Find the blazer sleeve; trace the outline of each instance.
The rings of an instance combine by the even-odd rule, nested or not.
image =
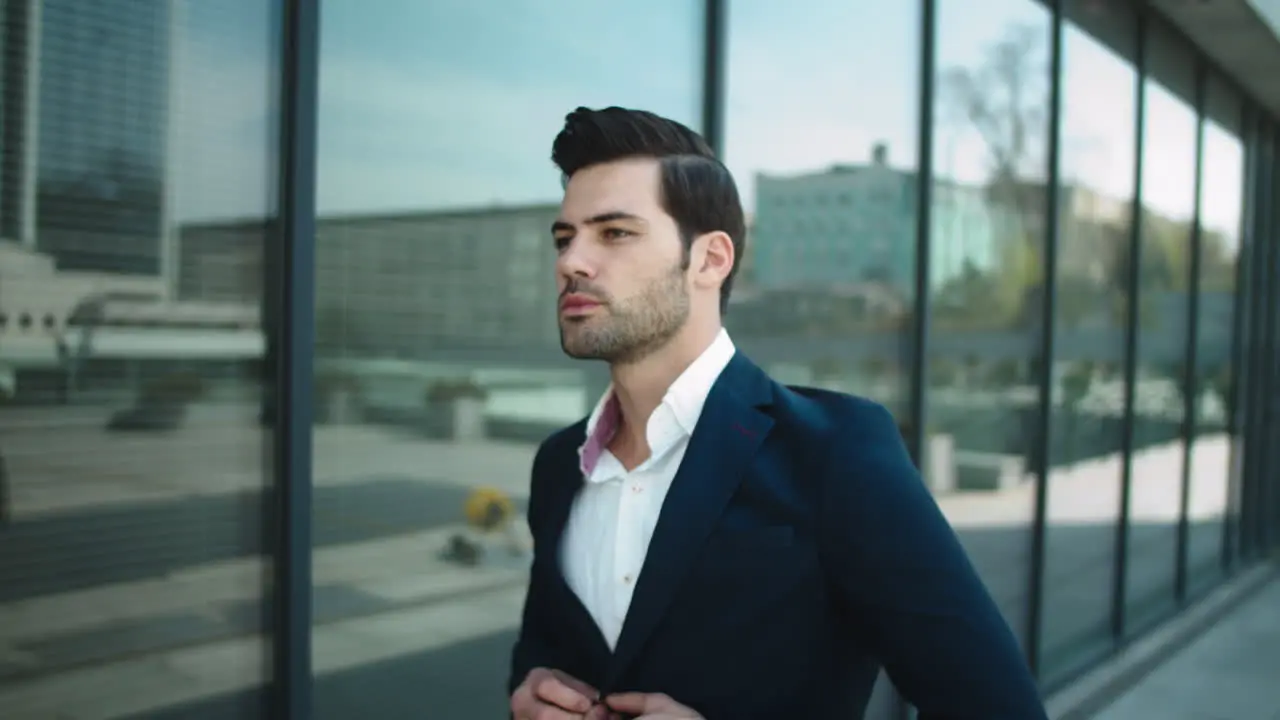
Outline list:
[[[535,581],[536,574],[531,572],[522,611],[520,627],[512,652],[507,688],[508,697],[512,694],[532,669],[547,665],[550,652],[543,630],[539,627],[541,592]],[[547,453],[547,443],[543,442],[536,453],[531,472],[529,499],[527,509],[527,521],[534,541],[533,552],[535,563],[542,549],[538,545],[542,491],[540,480],[543,475],[544,458]]]
[[[891,415],[880,405],[860,403],[851,422],[840,423],[822,472],[821,543],[824,564],[854,633],[876,655],[900,693],[918,709],[920,720],[965,719],[1043,720],[1046,716],[1040,694],[1018,643],[977,574],[950,525],[915,469]]]

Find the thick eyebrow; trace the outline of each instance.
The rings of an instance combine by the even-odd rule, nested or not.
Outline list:
[[[584,220],[583,225],[592,225],[623,220],[634,222],[647,226],[647,221],[640,216],[622,211],[609,211],[592,216]],[[556,220],[551,227],[552,233],[567,231],[571,232],[575,230],[574,225],[564,220]]]

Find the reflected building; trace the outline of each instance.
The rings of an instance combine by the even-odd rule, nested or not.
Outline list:
[[[918,177],[915,171],[891,166],[887,144],[874,145],[869,164],[839,164],[820,172],[784,176],[764,173],[756,175],[757,215],[751,238],[755,281],[763,289],[879,286],[883,293],[905,297],[914,292],[916,272],[914,245],[918,233],[917,210]],[[930,263],[931,284],[937,287],[967,271],[990,271],[999,254],[995,246],[1005,214],[984,201],[984,188],[956,183],[935,183],[932,225],[955,240]]]
[[[426,358],[441,348],[559,348],[555,313],[554,254],[551,250],[550,228],[558,213],[558,203],[523,206],[425,212],[319,217],[316,226],[317,259],[316,282],[323,291],[317,304],[317,341],[322,352],[371,357]],[[178,290],[181,299],[205,301],[244,300],[259,296],[262,270],[259,244],[264,225],[261,221],[191,223],[180,228],[181,250]]]
[[[754,279],[762,289],[835,286],[856,283],[873,283],[887,286],[892,292],[909,293],[914,284],[913,241],[915,234],[915,173],[890,166],[887,146],[881,144],[874,147],[870,164],[840,164],[818,172],[784,176],[770,173],[756,174],[756,210],[753,236],[755,263]]]
[[[1050,695],[1274,554],[1280,531],[1276,413],[1280,245],[1273,220],[1280,100],[1264,69],[1280,65],[1280,46],[1246,3],[1143,3],[1019,0],[972,2],[691,3],[686,0],[321,3],[319,47],[283,41],[302,4],[238,0],[8,0],[0,8],[0,718],[139,717],[155,719],[284,717],[282,689],[327,718],[493,718],[508,714],[505,679],[528,576],[523,562],[467,563],[452,540],[475,530],[476,497],[518,518],[527,506],[531,465],[548,433],[582,419],[609,385],[606,366],[564,358],[555,321],[555,253],[549,232],[563,189],[546,152],[566,113],[577,105],[643,107],[701,131],[725,160],[747,201],[748,241],[725,322],[738,348],[780,382],[851,393],[887,407],[929,488]],[[289,195],[313,186],[284,167],[284,69],[318,54],[315,179],[314,252],[280,258]],[[865,713],[870,720],[907,716],[887,675]],[[640,37],[664,37],[663,53],[604,52]],[[275,353],[312,316],[315,347]],[[314,259],[314,294],[288,294],[307,280]],[[936,82],[922,82],[924,57],[936,62]]]
[[[164,362],[193,357],[183,338],[168,337],[169,350],[153,345],[165,330],[218,329],[220,313],[244,314],[243,296],[209,316],[190,305],[173,305],[173,262],[176,238],[171,221],[175,155],[172,145],[174,67],[181,3],[164,0],[13,0],[4,3],[0,23],[2,97],[0,143],[0,360],[11,396],[22,402],[48,402],[66,382],[68,358],[82,342],[71,339],[92,315],[111,327],[140,326],[158,330],[131,348],[129,339],[104,354],[101,337],[93,353],[84,345],[84,362]],[[120,303],[139,311],[146,321],[121,319]],[[260,358],[261,349],[234,352],[236,362]]]
[[[14,0],[4,5],[5,166],[0,206],[5,209],[4,234],[53,258],[58,268],[142,275],[163,275],[169,232],[170,101],[171,73],[177,3],[159,0]]]

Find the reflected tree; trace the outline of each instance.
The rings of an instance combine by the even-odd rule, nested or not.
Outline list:
[[[1025,319],[1024,308],[1040,295],[1035,289],[1042,283],[1041,237],[1043,233],[1044,186],[1042,157],[1046,145],[1048,68],[1045,62],[1045,33],[1042,27],[1015,24],[1007,29],[1001,39],[988,47],[981,62],[973,67],[950,67],[940,74],[940,105],[950,119],[973,129],[983,141],[987,158],[986,196],[1001,228],[1000,268],[993,276],[994,294],[1000,299],[1002,321],[1016,323]],[[972,316],[991,318],[992,307],[974,307]]]
[[[1009,28],[1001,39],[989,47],[981,64],[974,68],[954,67],[942,71],[941,82],[943,106],[969,124],[981,137],[986,147],[989,166],[988,195],[1006,208],[1019,210],[1023,219],[1039,218],[1042,205],[1043,179],[1028,181],[1042,174],[1041,154],[1045,145],[1047,67],[1044,63],[1044,29],[1023,25],[1016,25]]]

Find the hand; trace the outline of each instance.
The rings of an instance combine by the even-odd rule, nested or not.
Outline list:
[[[636,716],[638,720],[703,720],[702,716],[695,711],[678,703],[667,695],[659,693],[619,693],[607,697],[604,702],[612,712]]]
[[[515,720],[603,720],[608,717],[608,709],[598,702],[599,692],[589,685],[563,672],[542,668],[535,668],[529,672],[524,681],[511,696],[510,707]]]

